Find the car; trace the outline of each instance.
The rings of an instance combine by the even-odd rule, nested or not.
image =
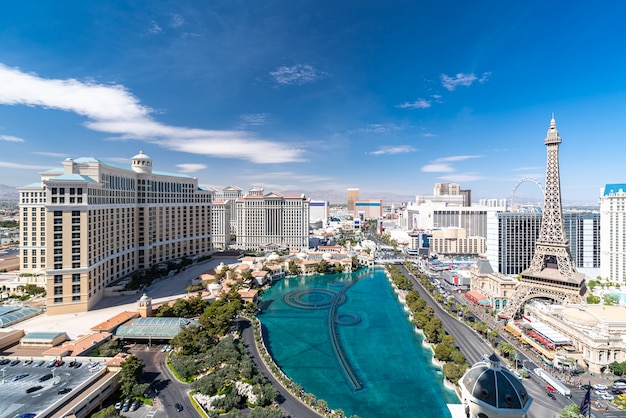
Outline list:
[[[13,377],[12,381],[17,381],[22,379],[30,375],[27,373],[22,373]]]
[[[15,360],[10,361],[9,366],[13,367],[14,366],[18,365],[20,362],[21,361],[17,359],[13,359]]]
[[[176,403],[175,406],[176,411],[179,412],[183,411],[183,407],[180,403]]]
[[[134,411],[138,409],[141,404],[140,400],[138,399],[137,399],[133,401],[130,408],[130,411]]]
[[[47,369],[48,368],[51,368],[55,366],[57,360],[55,359],[51,360],[46,364]]]
[[[557,391],[550,385],[546,385],[545,387],[546,391],[550,392],[551,393],[553,394]]]
[[[602,394],[600,397],[605,400],[613,400],[614,398],[614,396],[610,394],[606,393],[607,394]]]
[[[598,390],[606,390],[609,388],[605,385],[599,384],[594,384],[592,387],[593,389]]]
[[[82,365],[82,363],[77,361],[76,361],[73,367],[77,369],[81,367]]]
[[[55,361],[54,367],[61,367],[65,362],[61,360],[56,360],[56,363]]]
[[[43,382],[53,378],[53,375],[49,373],[50,374],[47,374],[43,376],[39,379],[39,382]]]
[[[608,395],[608,392],[605,390],[596,390],[595,393],[596,395],[600,396],[604,395]]]
[[[592,387],[591,386],[587,384],[582,384],[580,388],[584,390],[588,390]]]
[[[130,399],[126,399],[123,404],[121,410],[123,412],[128,412],[130,408],[131,402],[131,400]]]
[[[120,410],[122,407],[122,403],[121,401],[117,401],[119,402],[115,403],[115,406],[114,406],[116,410]]]
[[[32,365],[33,368],[42,366],[45,362],[44,360],[39,360],[35,362]]]
[[[59,396],[60,395],[66,394],[72,391],[72,388],[65,388],[58,391]]]
[[[9,363],[11,361],[8,359],[3,359],[1,360],[0,361],[0,365],[5,365]]]
[[[554,394],[550,392],[546,391],[546,395],[553,400],[556,400],[556,398]]]
[[[31,387],[27,389],[26,388],[26,393],[29,394],[39,390],[43,388],[43,386],[39,385]]]
[[[35,418],[36,414],[32,413],[24,413],[26,414],[22,414],[17,418]]]
[[[68,363],[68,367],[71,368],[73,368],[74,367],[76,362],[74,361],[72,361]]]
[[[622,383],[626,384],[626,379],[617,379],[613,382],[616,383]]]
[[[31,359],[24,361],[24,365],[29,365],[34,362],[33,361],[32,359]]]

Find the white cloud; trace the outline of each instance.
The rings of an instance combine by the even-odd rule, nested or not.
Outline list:
[[[266,124],[267,119],[268,115],[265,113],[253,113],[251,114],[245,114],[240,116],[240,126],[244,127],[249,126],[258,126]]]
[[[449,164],[441,163],[433,163],[425,165],[420,169],[424,172],[454,172],[454,168]]]
[[[468,160],[469,159],[480,158],[483,156],[473,155],[461,155],[457,156],[443,157],[430,162],[430,163],[425,165],[420,169],[424,172],[454,172],[455,170],[453,166],[450,163]]]
[[[157,34],[162,32],[162,28],[154,21],[152,21],[151,24],[150,28],[148,30],[149,33],[153,34]]]
[[[86,117],[85,126],[93,130],[118,135],[120,139],[134,139],[152,143],[171,150],[214,157],[242,159],[256,163],[278,163],[303,161],[303,149],[286,144],[257,138],[252,132],[233,130],[210,130],[164,125],[151,118],[152,109],[144,105],[124,87],[119,85],[102,85],[89,81],[45,79],[32,74],[27,74],[0,64],[0,104],[36,106],[73,112]]]
[[[438,179],[444,180],[450,182],[458,183],[476,181],[485,179],[485,177],[473,172],[468,172],[464,173],[458,173],[442,176]]]
[[[426,132],[424,133],[422,133],[421,136],[426,137],[435,137],[436,135],[432,133]]]
[[[402,145],[398,146],[384,146],[375,151],[368,153],[372,155],[399,154],[415,152],[416,150],[415,148],[409,145]]]
[[[10,168],[15,169],[25,169],[33,171],[34,170],[48,170],[54,167],[50,166],[47,166],[33,165],[16,163],[12,162],[0,161],[0,167]]]
[[[406,102],[395,106],[398,108],[409,109],[421,109],[428,108],[431,106],[431,102],[427,100],[420,98],[413,102],[412,103]]]
[[[25,142],[24,139],[18,137],[6,135],[0,135],[0,141],[13,142]]]
[[[456,86],[470,86],[478,78],[473,74],[468,74],[458,73],[454,78],[449,76],[445,74],[442,74],[441,77],[443,87],[451,91],[455,90]]]
[[[186,163],[182,164],[178,164],[175,166],[179,168],[179,172],[184,173],[192,173],[206,169],[208,166],[204,164],[198,163]]]
[[[171,19],[170,20],[169,26],[172,28],[177,28],[183,25],[185,22],[184,18],[180,15],[176,14],[170,14]]]
[[[314,68],[314,67],[308,64],[297,64],[291,67],[285,66],[281,66],[270,72],[270,74],[277,83],[283,85],[299,85],[313,82],[319,79],[325,78],[327,74]]]
[[[378,134],[401,130],[402,128],[398,125],[391,123],[386,124],[369,124],[364,127],[349,130],[345,133],[350,134],[357,134],[366,133],[364,134],[374,133]]]
[[[484,84],[489,78],[492,72],[484,72],[479,79],[474,73],[469,74],[459,73],[452,77],[442,73],[441,78],[442,86],[448,90],[451,91],[455,90],[457,86],[471,86],[477,80],[480,84]]]
[[[44,156],[59,158],[67,158],[68,156],[67,154],[61,153],[51,152],[37,151],[33,151],[32,154]]]

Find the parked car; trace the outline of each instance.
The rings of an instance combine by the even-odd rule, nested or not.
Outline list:
[[[8,359],[3,359],[1,360],[0,361],[0,365],[5,365],[9,363],[11,361]]]
[[[34,362],[32,366],[33,368],[42,366],[45,362],[44,360],[39,360],[35,362]]]
[[[65,388],[58,391],[59,396],[60,395],[66,394],[72,391],[72,388]]]
[[[141,404],[140,400],[138,399],[137,399],[133,401],[130,408],[130,411],[134,411],[138,409]]]
[[[183,411],[183,407],[180,403],[176,403],[175,406],[176,411],[179,412]]]
[[[22,373],[13,377],[12,381],[17,381],[22,379],[30,375],[27,373]]]
[[[605,400],[613,400],[614,398],[614,396],[610,394],[606,393],[607,394],[602,394],[600,397]]]
[[[116,410],[120,410],[122,407],[122,403],[121,401],[117,401],[119,402],[115,403],[115,406],[114,406]]]
[[[604,395],[608,395],[608,392],[605,390],[596,390],[595,393],[596,395],[600,396]]]
[[[46,365],[47,368],[51,368],[55,366],[57,360],[53,359],[54,360],[50,360]]]
[[[26,393],[29,394],[39,390],[43,388],[43,386],[39,385],[31,387],[27,389],[26,388]]]
[[[21,361],[17,359],[13,359],[15,360],[10,361],[9,366],[13,367],[14,366],[18,365],[20,362]]]
[[[49,373],[50,374],[47,374],[43,376],[39,379],[39,382],[43,382],[53,378],[53,375]]]
[[[606,390],[609,388],[605,385],[599,384],[594,384],[592,387],[593,389],[598,390]]]
[[[29,365],[34,362],[33,361],[32,359],[31,359],[24,361],[24,365]]]
[[[128,412],[130,408],[131,402],[131,400],[130,399],[126,399],[123,404],[122,407],[121,411],[124,412]]]

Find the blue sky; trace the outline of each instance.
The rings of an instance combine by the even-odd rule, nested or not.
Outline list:
[[[242,187],[261,186],[268,191],[303,191],[359,189],[364,193],[391,192],[406,195],[431,194],[435,182],[457,182],[479,197],[510,198],[514,186],[525,176],[545,180],[546,149],[543,143],[553,111],[563,142],[560,149],[563,200],[595,203],[604,184],[626,182],[624,166],[626,119],[625,2],[608,2],[599,8],[586,2],[332,1],[64,1],[26,1],[2,3],[0,13],[0,184],[19,186],[39,180],[38,172],[59,165],[67,157],[93,157],[118,164],[125,163],[141,149],[153,158],[156,170],[185,173],[198,177],[200,185],[220,188],[232,184]],[[539,189],[530,182],[521,184],[516,195],[539,196]]]

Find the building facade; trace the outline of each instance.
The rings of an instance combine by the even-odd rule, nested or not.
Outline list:
[[[535,251],[535,244],[540,232],[542,216],[540,212],[489,212],[487,219],[487,257],[494,270],[504,274],[517,275],[529,266]],[[572,261],[576,267],[591,274],[600,268],[600,213],[593,211],[569,211],[563,213],[564,230],[569,242]]]
[[[236,247],[245,250],[259,251],[285,249],[299,249],[308,248],[309,232],[309,209],[310,199],[303,194],[295,195],[284,195],[277,193],[264,194],[263,188],[253,188],[245,195],[237,200],[236,204],[237,226]]]
[[[330,215],[330,205],[328,201],[310,201],[310,215],[309,217],[311,222],[316,222],[321,221],[323,225],[326,225],[329,219]]]
[[[489,262],[484,259],[479,259],[476,263],[470,270],[470,290],[484,295],[490,301],[490,306],[498,310],[506,307],[509,297],[514,293],[518,281],[509,276],[494,272]]]
[[[431,246],[432,251],[438,254],[449,255],[484,255],[486,251],[486,238],[477,236],[468,237],[466,231],[461,228],[446,228],[432,231]]]
[[[355,208],[355,202],[359,200],[359,189],[357,188],[351,188],[347,189],[347,211],[350,212],[354,212]]]
[[[41,173],[41,181],[19,189],[22,228],[20,234],[20,274],[44,276],[47,295],[47,313],[52,314],[88,311],[103,297],[105,286],[158,263],[207,255],[212,251],[210,220],[212,193],[198,188],[197,179],[183,175],[152,171],[152,159],[142,152],[132,158],[130,168],[117,167],[92,158],[66,159],[61,169]]]
[[[354,204],[354,218],[362,221],[368,219],[378,219],[382,217],[383,213],[383,207],[382,200],[357,200]]]
[[[600,246],[601,250],[600,275],[610,281],[618,282],[622,282],[626,281],[626,242],[623,237],[626,237],[626,184],[608,184],[601,190],[600,205],[600,214],[602,233]]]

